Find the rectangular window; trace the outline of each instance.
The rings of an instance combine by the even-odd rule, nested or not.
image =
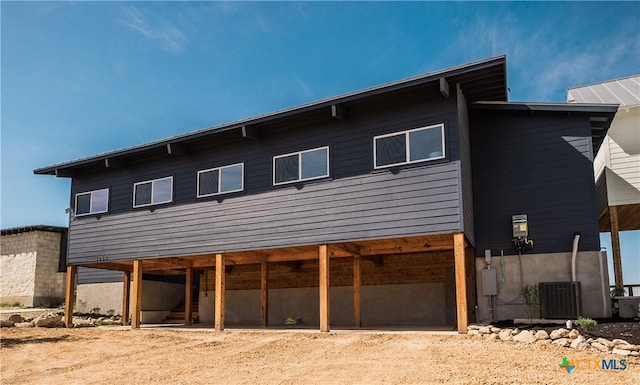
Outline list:
[[[374,168],[381,168],[437,159],[445,158],[444,128],[444,124],[423,127],[405,131],[382,135],[374,137]]]
[[[273,181],[274,185],[284,184],[299,181],[315,179],[321,178],[329,176],[329,147],[322,147],[293,153],[276,156],[273,158],[274,166],[274,177]]]
[[[237,164],[221,167],[198,171],[197,184],[197,198],[233,192],[243,191],[244,185],[244,163]]]
[[[172,202],[173,188],[173,177],[167,177],[148,181],[140,182],[134,184],[134,207],[140,207],[159,204]]]
[[[108,211],[109,188],[87,192],[76,194],[75,216],[80,216],[93,214],[104,213]]]

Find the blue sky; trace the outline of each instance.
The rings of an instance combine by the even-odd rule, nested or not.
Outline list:
[[[2,228],[34,224],[66,225],[70,183],[67,179],[32,175],[33,169],[269,112],[496,55],[507,54],[510,101],[565,101],[567,88],[640,73],[640,2],[613,3],[436,3],[292,2],[270,3],[178,2],[1,2],[1,18],[1,205],[0,224]],[[640,231],[623,234],[623,254],[634,258],[625,263],[626,282],[640,283]]]

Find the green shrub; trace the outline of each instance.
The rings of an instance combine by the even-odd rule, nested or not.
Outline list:
[[[586,333],[588,333],[591,329],[597,325],[597,321],[587,317],[578,317],[576,323],[580,329]]]
[[[530,325],[532,324],[534,318],[537,318],[539,311],[539,291],[537,285],[526,285],[522,287],[520,292],[520,296],[527,306],[526,310]]]

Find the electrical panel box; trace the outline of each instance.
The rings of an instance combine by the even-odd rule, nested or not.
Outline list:
[[[513,237],[516,238],[524,237],[528,237],[528,226],[527,217],[526,213],[521,215],[513,215],[512,218]]]
[[[496,269],[482,269],[482,289],[483,295],[489,296],[493,295],[497,295],[497,278]]]

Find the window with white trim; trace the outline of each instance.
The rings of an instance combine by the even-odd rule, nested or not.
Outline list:
[[[428,126],[374,137],[374,168],[381,168],[445,158],[444,124],[438,124],[436,125]]]
[[[197,198],[228,193],[243,191],[244,187],[244,162],[236,164],[210,169],[198,171],[197,180]]]
[[[81,216],[108,212],[109,188],[98,190],[80,193],[76,194],[75,201],[75,216]]]
[[[173,177],[165,177],[163,178],[135,183],[134,186],[134,202],[133,207],[141,207],[172,202],[173,194]]]
[[[273,184],[277,185],[307,180],[317,179],[329,176],[329,146],[275,156],[273,157],[273,167],[274,171],[273,180]]]

